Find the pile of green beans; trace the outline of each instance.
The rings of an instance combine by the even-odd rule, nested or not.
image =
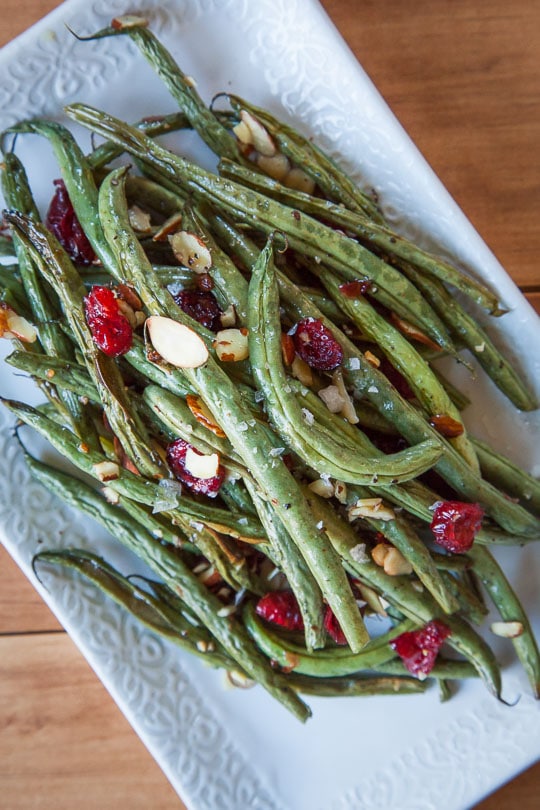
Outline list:
[[[466,431],[460,411],[469,401],[444,378],[433,363],[445,354],[465,363],[468,349],[502,392],[522,411],[538,407],[526,384],[469,313],[456,302],[455,290],[496,317],[504,313],[495,294],[481,283],[393,232],[371,194],[360,190],[316,145],[256,106],[231,95],[229,113],[207,108],[194,86],[142,20],[130,18],[94,36],[129,36],[165,83],[180,110],[130,125],[80,103],[66,107],[67,116],[108,140],[86,156],[65,126],[45,120],[22,121],[2,135],[2,184],[11,236],[0,235],[0,306],[29,320],[38,332],[33,344],[18,338],[7,363],[35,379],[47,401],[40,407],[3,400],[20,422],[32,428],[87,477],[83,481],[25,453],[32,476],[70,505],[98,522],[148,566],[151,576],[135,580],[114,569],[92,549],[50,549],[35,556],[36,571],[46,564],[74,569],[153,631],[247,683],[257,681],[302,721],[311,713],[299,694],[327,696],[422,693],[429,684],[411,676],[388,642],[437,618],[449,627],[448,644],[460,658],[440,656],[429,678],[438,681],[442,700],[450,696],[449,681],[479,676],[492,694],[501,699],[501,671],[489,643],[476,631],[488,612],[487,597],[504,623],[521,627],[512,641],[536,697],[540,696],[540,655],[525,612],[489,548],[498,544],[521,546],[540,538],[540,483]],[[156,356],[145,329],[135,331],[132,347],[122,357],[109,358],[98,349],[85,316],[84,299],[93,285],[132,287],[142,303],[144,317],[167,316],[196,333],[209,349],[208,361],[196,368],[175,368]],[[25,169],[12,149],[13,133],[43,136],[52,147],[74,211],[97,257],[91,267],[78,267],[40,218]],[[235,328],[247,329],[249,356],[239,363],[220,360],[214,349],[214,334],[184,312],[173,298],[174,289],[196,289],[197,273],[177,262],[168,242],[158,236],[169,222],[204,242],[212,260],[205,274],[222,309],[233,313]],[[283,335],[305,317],[322,321],[343,349],[340,383],[351,405],[346,417],[327,408],[317,393],[336,379],[321,371],[302,377],[282,354]],[[167,444],[180,437],[204,454],[217,453],[227,477],[215,501],[165,486],[173,476],[166,459]],[[456,500],[481,504],[486,516],[470,553],[441,553],[427,529],[442,486]],[[275,589],[291,589],[306,628],[302,634],[270,626],[256,614],[257,599]],[[164,148],[155,139],[163,133],[193,128],[219,158],[219,175],[209,172]],[[254,119],[282,170],[282,183],[266,175],[256,147],[234,135]],[[382,542],[399,552],[404,569],[387,572],[370,554]],[[352,520],[351,507],[364,499],[382,499],[384,520],[374,512]],[[342,630],[347,644],[334,644],[324,626],[329,607]],[[149,216],[150,232],[138,232],[131,217],[135,205]],[[210,413],[218,431],[199,419],[190,403],[194,396]],[[459,434],[447,437],[436,429],[435,415],[448,418]],[[398,391],[388,367],[410,385],[410,400]],[[372,638],[374,615],[389,623],[384,635]],[[118,471],[103,485],[99,472],[109,461]],[[367,283],[361,295],[345,295],[343,285]],[[138,170],[109,165],[125,153]]]

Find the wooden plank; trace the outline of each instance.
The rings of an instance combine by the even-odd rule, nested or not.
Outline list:
[[[540,49],[540,4],[521,0],[510,5],[506,0],[454,0],[450,3],[427,0],[367,0],[357,5],[343,0],[321,0],[323,4],[351,48],[420,150],[517,284],[540,284],[538,257],[540,250],[540,164],[536,158],[540,136],[540,75],[538,56]]]
[[[134,810],[186,810],[166,778],[66,634],[45,634],[30,636],[0,637],[0,660],[2,664],[2,687],[0,691],[0,762],[1,806],[10,810],[107,810],[127,806]]]
[[[526,296],[528,300],[532,305],[540,316],[540,291],[536,291],[534,292],[526,292]]]
[[[22,573],[3,546],[0,545],[0,634],[49,631],[62,629],[57,620],[27,579]]]

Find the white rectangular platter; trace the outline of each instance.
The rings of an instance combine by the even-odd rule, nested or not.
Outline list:
[[[13,434],[11,417],[3,409],[0,413],[0,455],[4,460],[0,492],[0,535],[8,550],[42,593],[191,810],[464,810],[540,756],[540,712],[507,643],[496,646],[505,665],[504,694],[515,706],[498,705],[476,681],[463,685],[450,703],[440,705],[435,688],[423,696],[331,700],[311,699],[314,717],[303,727],[258,688],[246,692],[225,688],[224,678],[138,627],[132,619],[80,581],[63,574],[46,576],[47,591],[31,575],[30,560],[39,547],[90,546],[127,573],[138,570],[139,564],[92,523],[82,521],[29,479]],[[377,188],[386,213],[401,229],[488,280],[511,311],[497,325],[496,340],[512,346],[511,353],[522,370],[540,388],[540,330],[537,317],[426,164],[324,14],[316,0],[144,0],[141,9],[187,73],[193,75],[205,100],[222,90],[232,90],[273,111],[312,135],[365,184]],[[63,121],[62,105],[81,100],[129,120],[174,110],[174,103],[133,46],[123,38],[82,44],[67,31],[66,24],[83,35],[100,29],[116,14],[139,10],[126,0],[70,0],[0,52],[0,129],[25,117],[44,115]],[[524,416],[508,406],[485,378],[472,381],[464,370],[453,370],[455,380],[475,397],[465,419],[474,431],[530,470],[540,470],[539,414]],[[538,632],[540,625],[540,549],[529,548],[501,555]],[[17,142],[17,151],[27,165],[38,202],[44,209],[51,194],[51,180],[59,174],[47,145],[26,135]],[[33,397],[31,384],[1,367],[0,394],[22,399]],[[213,158],[188,134],[182,140],[185,153],[213,166]],[[89,148],[88,134],[77,132]]]

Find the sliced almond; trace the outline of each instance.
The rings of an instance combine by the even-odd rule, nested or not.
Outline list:
[[[355,584],[363,599],[374,613],[386,617],[387,615],[379,595],[375,590],[361,582],[356,581]]]
[[[195,395],[187,395],[186,402],[191,412],[197,421],[217,436],[222,438],[226,436],[226,434],[216,422],[213,416],[201,398]]]
[[[236,670],[231,670],[226,673],[227,679],[231,686],[242,689],[249,689],[253,687],[256,682],[248,677],[243,673]]]
[[[505,622],[499,621],[491,624],[490,629],[495,635],[506,638],[515,638],[521,636],[524,631],[523,623],[516,621],[509,621]]]
[[[5,305],[0,305],[0,337],[4,337],[10,339],[18,339],[26,343],[32,343],[36,341],[38,334],[36,328],[25,318],[19,315],[13,310]]]
[[[290,164],[288,158],[282,153],[279,152],[274,155],[269,157],[262,154],[259,154],[256,161],[258,167],[266,174],[277,181],[281,181],[286,177],[290,170]]]
[[[255,117],[245,110],[240,111],[240,124],[234,128],[235,135],[244,143],[252,145],[262,155],[266,157],[271,157],[275,155],[277,151],[274,141],[264,126]],[[241,126],[244,124],[245,128]]]
[[[93,469],[94,473],[100,481],[105,482],[117,479],[120,475],[120,466],[114,462],[104,461],[93,465]]]
[[[133,205],[128,210],[129,221],[131,226],[136,232],[146,234],[152,230],[150,215],[144,211],[137,205]]]
[[[317,495],[324,498],[331,498],[334,494],[334,487],[329,480],[319,478],[309,484],[308,488]]]
[[[392,509],[384,504],[381,498],[367,498],[360,499],[348,509],[349,522],[359,517],[363,517],[386,521],[395,519],[395,514]]]
[[[152,238],[154,242],[164,241],[170,235],[176,232],[181,228],[182,218],[182,213],[179,212],[169,217],[160,227],[156,232]]]
[[[323,401],[327,408],[332,413],[340,413],[345,403],[341,396],[338,388],[334,385],[331,385],[322,389],[317,392],[319,397]]]
[[[231,305],[229,305],[225,311],[221,313],[220,318],[221,325],[225,328],[235,327],[236,321],[236,311],[235,307],[232,303]]]
[[[296,167],[291,169],[283,179],[283,184],[289,188],[309,194],[313,194],[315,190],[315,181],[301,169]]]
[[[390,546],[386,543],[379,543],[372,549],[371,554],[372,558],[376,565],[383,568],[386,557],[390,550]]]
[[[169,241],[175,256],[179,263],[193,270],[198,273],[206,273],[212,265],[212,259],[210,251],[205,243],[200,237],[193,233],[182,230],[169,237]]]
[[[185,468],[190,474],[196,478],[205,480],[215,477],[219,469],[219,457],[217,453],[206,455],[198,452],[191,447],[187,449],[184,462]]]
[[[294,377],[298,379],[302,384],[309,387],[313,385],[313,374],[310,367],[303,359],[296,355],[291,366],[291,371]]]
[[[179,368],[197,368],[207,362],[209,355],[208,350],[202,339],[191,329],[169,318],[161,316],[151,316],[146,320],[145,324],[152,346],[161,358],[172,365]]]
[[[343,379],[343,375],[340,369],[337,369],[332,376],[333,383],[337,388],[344,403],[340,413],[350,424],[357,424],[359,421],[353,402],[345,386]]]
[[[413,569],[409,561],[405,559],[405,558],[397,548],[393,547],[389,547],[388,551],[384,559],[383,566],[385,573],[390,576],[408,575],[412,573]]]
[[[247,329],[226,329],[218,332],[213,343],[218,358],[223,362],[236,362],[247,359],[249,355],[248,337],[248,333]]]

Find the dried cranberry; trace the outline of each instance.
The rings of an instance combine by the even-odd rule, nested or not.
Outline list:
[[[189,448],[197,455],[204,455],[187,442],[182,439],[177,439],[168,446],[167,451],[167,460],[172,471],[177,479],[181,481],[191,492],[212,497],[216,496],[223,482],[225,475],[225,470],[219,465],[218,470],[216,475],[210,478],[199,478],[190,473],[185,464],[186,455]]]
[[[217,332],[221,327],[220,317],[222,312],[216,299],[212,292],[203,290],[183,290],[175,295],[174,299],[178,306],[189,316],[210,330]]]
[[[459,501],[443,501],[437,505],[433,513],[433,517],[430,527],[437,543],[449,551],[456,553],[464,553],[471,548],[476,534],[480,529],[484,513],[481,507],[477,504],[464,503]]]
[[[427,676],[434,667],[437,655],[444,641],[451,633],[450,629],[442,622],[434,619],[419,630],[403,633],[390,642],[391,647],[403,661],[408,671],[417,676]]]
[[[75,263],[85,266],[92,264],[96,257],[95,253],[87,238],[75,213],[63,180],[58,179],[53,182],[56,188],[47,213],[46,226],[55,236]]]
[[[343,357],[343,349],[334,337],[331,331],[319,320],[312,318],[307,318],[300,321],[297,325],[293,335],[294,346],[298,354],[310,367],[324,371],[332,370],[341,364]]]
[[[256,611],[259,616],[267,621],[289,630],[303,631],[304,627],[302,616],[295,595],[290,591],[274,591],[266,594],[259,600],[256,606]]]
[[[361,279],[341,284],[339,287],[340,292],[345,296],[351,299],[359,298],[363,296],[368,292],[372,285],[372,281],[369,279]]]
[[[325,609],[324,620],[324,628],[337,645],[346,645],[347,641],[339,623],[331,608],[327,605]]]
[[[94,341],[100,350],[109,356],[115,357],[124,354],[131,348],[133,334],[131,326],[126,317],[120,312],[115,294],[110,288],[94,285],[84,300],[86,319]]]

